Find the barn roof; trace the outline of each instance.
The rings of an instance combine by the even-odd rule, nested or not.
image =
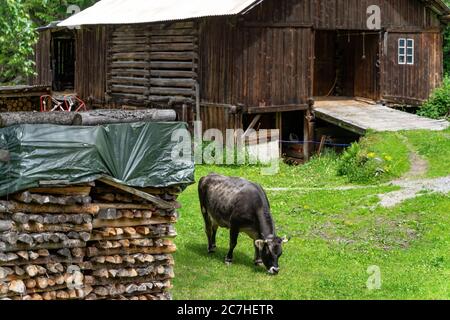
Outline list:
[[[166,0],[162,1],[154,0],[101,0],[91,7],[69,18],[58,24],[59,27],[65,27],[82,25],[127,24],[159,22],[182,20],[212,16],[220,16],[244,14],[265,0]],[[441,0],[421,0],[425,4],[430,6],[440,15],[446,15],[450,14],[450,8]]]
[[[211,16],[219,16],[243,14],[264,0],[166,0],[162,1],[152,0],[102,0],[91,7],[65,20],[58,25],[66,27],[80,25],[107,24],[125,24],[142,23],[159,22],[181,20]]]

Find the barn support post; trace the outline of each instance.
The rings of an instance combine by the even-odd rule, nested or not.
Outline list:
[[[279,130],[279,154],[280,158],[281,158],[283,154],[282,149],[282,136],[283,138],[282,131],[282,114],[281,112],[277,112],[276,115],[276,129]]]
[[[314,142],[313,144],[314,138],[315,125],[314,108],[314,100],[309,98],[308,103],[308,108],[305,112],[304,127],[304,160],[308,162],[311,156],[314,151]]]

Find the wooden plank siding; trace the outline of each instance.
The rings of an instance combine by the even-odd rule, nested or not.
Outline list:
[[[206,102],[221,103],[247,106],[305,104],[306,98],[312,94],[310,84],[312,71],[311,66],[311,58],[313,54],[311,28],[278,28],[232,25],[232,19],[224,18],[211,18],[203,21],[201,28],[200,45],[200,80],[202,100]]]
[[[52,86],[51,56],[51,30],[46,30],[39,32],[39,36],[38,41],[35,45],[35,55],[34,59],[35,63],[35,69],[36,75],[30,79],[29,84],[34,85]]]
[[[103,105],[105,102],[106,80],[106,67],[107,27],[101,26],[84,27],[76,32],[76,55],[75,78],[75,91],[79,97],[90,104]]]
[[[402,98],[425,99],[439,83],[442,77],[442,41],[439,37],[441,25],[437,15],[421,1],[415,0],[266,0],[242,17],[202,19],[200,33],[200,80],[202,101],[207,102],[241,105],[248,107],[275,105],[303,104],[313,93],[314,79],[318,72],[314,70],[314,59],[322,54],[314,44],[315,31],[326,30],[354,33],[348,50],[355,53],[347,55],[353,60],[346,63],[354,70],[354,78],[344,80],[352,83],[351,91],[346,91],[349,96],[358,96],[379,100],[385,96]],[[416,41],[416,66],[407,66],[410,70],[405,74],[399,74],[405,67],[395,64],[397,52],[395,38],[399,32],[415,32],[420,41]],[[367,8],[371,5],[378,5],[381,10],[381,30],[377,33],[367,29]],[[390,40],[389,57],[381,57],[383,35],[386,30]],[[334,78],[321,85],[320,92],[332,87]],[[364,37],[362,32],[369,32]]]
[[[249,22],[258,22],[266,24],[278,24],[282,23],[295,24],[311,24],[316,29],[344,29],[363,30],[367,29],[366,23],[367,17],[366,10],[371,5],[377,5],[380,7],[382,16],[382,28],[389,28],[415,27],[426,28],[439,27],[440,23],[438,18],[430,9],[426,8],[423,2],[418,0],[281,0],[265,0],[264,2],[252,10],[245,16],[245,20]]]
[[[427,99],[432,90],[441,84],[443,71],[442,46],[442,35],[439,33],[388,33],[387,47],[384,51],[383,59],[382,80],[382,97],[386,100],[401,103],[412,103]],[[414,65],[398,65],[398,38],[405,38],[414,39],[415,52]]]

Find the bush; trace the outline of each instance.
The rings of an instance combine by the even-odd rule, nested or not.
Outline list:
[[[410,170],[410,151],[407,146],[406,139],[402,134],[394,132],[370,132],[357,143],[352,144],[339,158],[337,166],[337,173],[347,178],[349,182],[366,184],[367,183],[373,183],[386,182],[394,178],[399,178]]]
[[[417,114],[423,116],[435,119],[445,118],[450,116],[450,76],[446,76],[444,79],[443,84],[440,88],[436,89],[429,99],[419,110]]]
[[[346,176],[350,182],[365,183],[372,183],[381,180],[384,176],[389,176],[391,172],[392,157],[386,154],[380,155],[374,152],[369,152],[363,149],[359,143],[353,143],[342,155],[338,167],[338,174],[342,176]]]

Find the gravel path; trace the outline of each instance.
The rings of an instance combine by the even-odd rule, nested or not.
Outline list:
[[[401,190],[379,195],[380,199],[380,205],[387,208],[396,206],[406,200],[414,198],[419,196],[425,192],[432,192],[445,194],[450,193],[450,176],[432,179],[404,180],[398,180],[391,183],[402,188]]]

